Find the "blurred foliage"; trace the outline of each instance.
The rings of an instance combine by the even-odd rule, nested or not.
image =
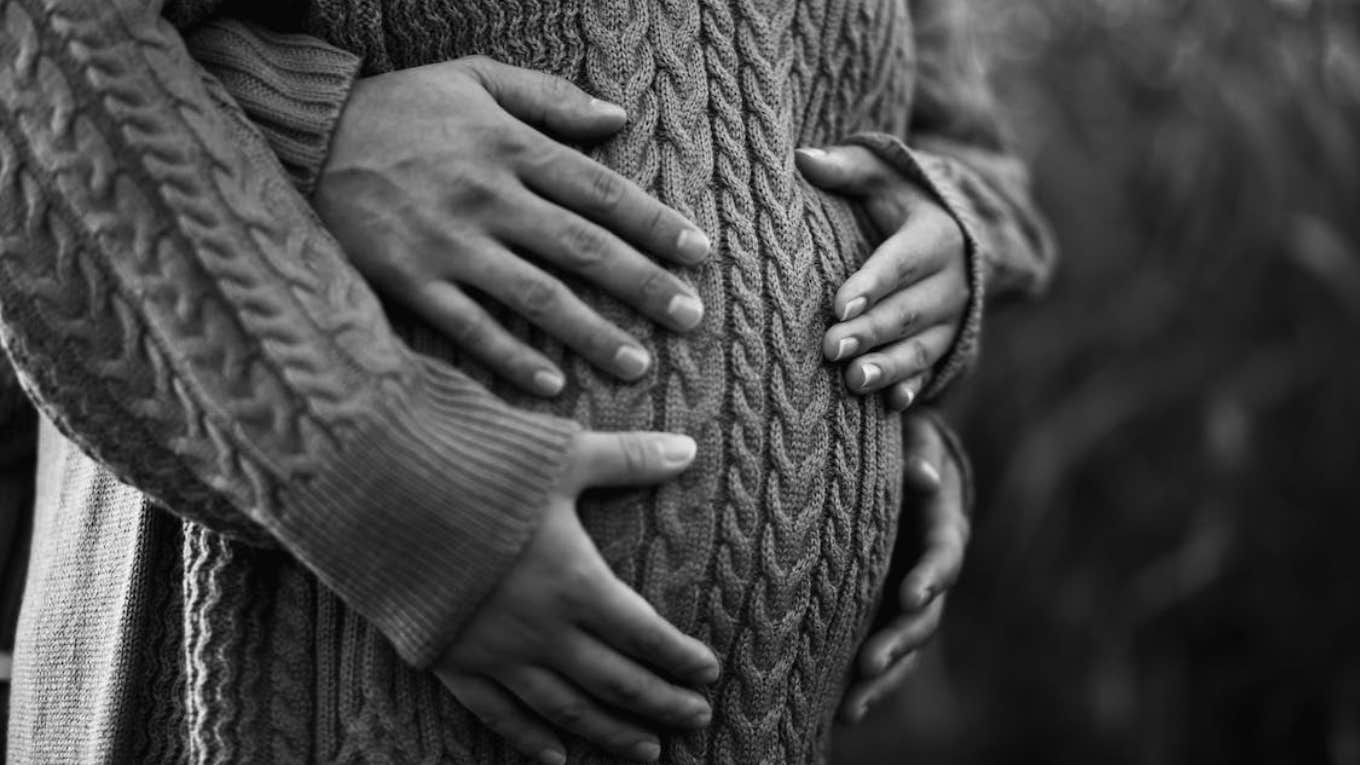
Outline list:
[[[982,365],[956,409],[978,468],[980,503],[968,569],[952,597],[945,630],[908,692],[848,743],[846,762],[1057,763],[1360,763],[1360,279],[1360,3],[1346,0],[967,0],[976,8],[1017,140],[1033,160],[1038,192],[1058,232],[1064,257],[1060,275],[1044,302],[992,311]]]

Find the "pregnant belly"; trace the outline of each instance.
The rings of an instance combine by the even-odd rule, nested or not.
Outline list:
[[[556,358],[568,373],[568,389],[552,402],[532,398],[489,376],[426,330],[411,333],[418,350],[445,358],[471,371],[513,404],[576,419],[588,427],[605,430],[664,430],[691,434],[700,445],[696,464],[678,480],[647,490],[599,492],[582,498],[583,521],[614,570],[678,626],[716,649],[725,671],[715,693],[715,723],[706,733],[672,743],[701,762],[802,762],[816,759],[847,670],[882,585],[896,524],[901,462],[899,424],[876,397],[851,396],[840,379],[841,367],[825,363],[820,350],[834,292],[868,252],[860,230],[846,204],[800,185],[794,214],[785,215],[783,228],[763,223],[761,210],[744,221],[718,213],[714,256],[702,269],[680,272],[697,286],[707,309],[702,329],[682,337],[657,329],[611,300],[576,283],[591,303],[646,343],[656,361],[645,381],[627,385],[602,374],[503,311],[498,316]]]

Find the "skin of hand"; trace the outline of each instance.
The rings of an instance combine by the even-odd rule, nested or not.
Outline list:
[[[577,274],[674,331],[689,331],[701,323],[704,307],[691,287],[642,253],[689,267],[705,260],[711,245],[698,227],[621,176],[559,141],[596,142],[617,132],[628,120],[623,108],[594,99],[565,80],[478,56],[363,78],[356,85],[341,116],[312,200],[319,216],[369,282],[388,299],[413,311],[495,372],[530,392],[551,397],[562,390],[566,378],[552,362],[508,332],[466,291],[471,287],[516,311],[602,369],[628,381],[645,374],[652,360],[641,344],[586,305],[550,273],[552,269]]]
[[[887,406],[898,411],[907,409],[925,385],[930,371],[952,346],[964,316],[970,295],[965,238],[956,220],[924,190],[863,146],[835,146],[826,148],[797,149],[796,164],[808,182],[824,190],[849,197],[859,203],[879,240],[876,251],[838,290],[833,307],[838,321],[824,335],[824,354],[829,361],[846,362],[845,381],[852,391],[862,394],[885,391]]]
[[[863,720],[868,711],[901,687],[916,665],[920,649],[933,638],[940,626],[947,592],[959,576],[970,532],[961,471],[951,456],[933,420],[929,416],[911,414],[904,421],[904,448],[907,456],[904,471],[904,504],[918,511],[922,529],[923,553],[896,587],[895,599],[890,592],[895,581],[891,578],[881,611],[880,626],[863,642],[858,658],[857,675],[843,697],[838,716],[842,723],[855,724]]]
[[[570,731],[622,757],[653,762],[660,756],[659,738],[643,724],[656,724],[676,729],[704,728],[713,713],[706,699],[693,689],[717,680],[720,666],[712,651],[662,618],[643,598],[615,577],[580,523],[575,509],[577,494],[589,487],[655,484],[674,477],[688,467],[696,454],[695,441],[685,436],[655,433],[580,433],[572,443],[569,466],[551,496],[542,523],[515,566],[459,634],[433,670],[463,705],[523,754],[548,765],[565,763],[565,750],[553,727]]]

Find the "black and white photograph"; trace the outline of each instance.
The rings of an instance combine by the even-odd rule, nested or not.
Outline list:
[[[1352,0],[0,0],[0,763],[68,765],[363,765],[1360,765],[1360,4]]]

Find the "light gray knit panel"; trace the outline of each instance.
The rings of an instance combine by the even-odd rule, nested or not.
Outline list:
[[[628,127],[594,154],[700,224],[715,244],[715,256],[700,268],[677,271],[695,286],[707,307],[703,328],[685,338],[669,334],[584,285],[574,284],[591,304],[647,344],[657,361],[641,383],[620,385],[505,313],[501,317],[568,370],[568,389],[553,402],[532,401],[499,383],[430,332],[410,325],[404,333],[418,350],[459,363],[515,404],[563,415],[597,429],[658,429],[689,433],[699,442],[699,460],[682,478],[656,490],[599,494],[582,501],[583,520],[616,572],[682,629],[714,647],[724,672],[712,691],[715,720],[704,732],[664,739],[664,760],[676,763],[809,763],[822,761],[833,712],[882,585],[897,524],[901,451],[898,421],[876,398],[851,395],[820,351],[834,293],[871,249],[847,203],[803,183],[792,163],[796,146],[829,144],[861,130],[905,134],[913,81],[910,17],[904,0],[317,0],[306,17],[310,33],[361,56],[369,73],[478,53],[563,76],[629,111]],[[189,522],[170,530],[114,526],[139,553],[122,592],[140,593],[141,614],[162,617],[125,624],[153,649],[119,675],[112,699],[149,734],[127,742],[140,762],[520,762],[507,746],[463,711],[431,676],[408,669],[383,636],[281,552],[245,547]],[[124,523],[144,523],[140,499],[83,479],[70,488],[95,518],[101,501],[124,513]],[[572,762],[603,762],[597,751],[573,741]],[[178,552],[168,564],[160,553],[167,544]]]
[[[910,20],[904,0],[761,2],[753,0],[599,0],[595,2],[394,0],[371,4],[321,0],[312,19],[319,35],[366,52],[370,71],[478,54],[568,77],[598,97],[626,107],[629,126],[594,155],[699,223],[714,241],[716,256],[701,268],[678,271],[697,288],[706,306],[704,325],[696,334],[676,337],[581,283],[572,286],[656,353],[657,364],[641,383],[622,386],[504,312],[499,316],[569,369],[569,389],[551,404],[531,400],[484,374],[480,378],[517,404],[550,410],[600,429],[660,429],[689,433],[699,442],[699,462],[682,478],[655,491],[611,494],[583,503],[583,517],[614,569],[679,626],[715,648],[725,671],[714,691],[715,723],[703,733],[665,740],[665,760],[678,763],[792,763],[820,761],[834,707],[881,584],[896,523],[900,458],[898,423],[875,398],[851,396],[820,350],[834,292],[869,252],[848,205],[803,183],[793,166],[793,148],[831,143],[864,129],[905,135],[913,75]],[[400,666],[385,659],[365,664],[357,721],[332,715],[339,738],[374,735],[408,748],[428,721],[430,700],[439,697],[439,745],[452,762],[518,762],[510,750],[420,678],[391,681]],[[411,328],[417,349],[476,368],[433,334]],[[366,636],[353,646],[386,658],[382,643]],[[582,761],[598,761],[586,746],[576,746]]]

